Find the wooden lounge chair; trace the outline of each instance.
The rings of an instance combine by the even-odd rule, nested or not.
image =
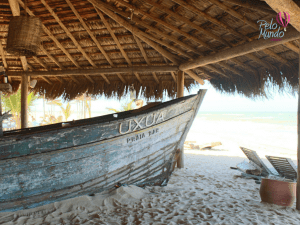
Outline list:
[[[266,157],[276,170],[279,174],[281,176],[285,178],[290,179],[296,181],[297,179],[297,167],[290,158],[281,157],[271,156],[266,156]]]
[[[254,166],[259,167],[262,171],[262,176],[267,176],[271,174],[271,175],[277,175],[277,173],[275,171],[270,168],[267,167],[257,154],[256,151],[252,150],[242,147],[240,147],[241,149],[247,157],[249,159],[250,163],[254,164]],[[273,173],[275,172],[275,174]]]
[[[257,154],[256,151],[251,150],[243,147],[240,147],[249,160],[249,162],[243,162],[238,164],[237,167],[241,172],[242,170],[242,176],[247,177],[253,178],[257,180],[261,180],[261,177],[265,177],[269,175],[278,176],[278,174],[275,169],[269,168],[267,167]],[[255,170],[255,169],[260,171],[259,175],[249,174],[248,171],[252,171]]]

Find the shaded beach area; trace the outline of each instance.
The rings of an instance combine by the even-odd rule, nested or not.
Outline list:
[[[296,150],[293,145],[296,139],[292,136],[288,139],[288,135],[282,137],[282,133],[288,133],[285,129],[278,130],[276,126],[285,126],[285,125],[265,123],[236,121],[213,121],[198,115],[187,137],[187,141],[193,140],[200,144],[212,141],[221,141],[223,145],[215,147],[210,150],[185,150],[185,169],[175,169],[167,186],[163,187],[148,187],[144,189],[133,186],[120,187],[111,193],[94,194],[96,196],[85,196],[51,204],[32,209],[0,214],[0,224],[86,224],[212,224],[299,224],[300,218],[299,212],[295,209],[295,205],[290,208],[261,202],[259,191],[260,185],[255,183],[253,179],[241,178],[241,172],[229,169],[247,158],[238,147],[243,146],[255,150],[265,163],[269,165],[264,156],[268,154],[278,156],[290,157],[296,164]]]

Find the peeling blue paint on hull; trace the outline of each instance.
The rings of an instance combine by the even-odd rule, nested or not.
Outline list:
[[[202,102],[206,90],[200,90],[198,95],[189,96],[160,104],[149,109],[119,113],[117,119],[111,115],[76,121],[67,126],[58,124],[28,129],[4,132],[4,137],[0,139],[0,212],[5,212],[36,207],[58,201],[83,195],[101,192],[112,189],[119,182],[123,184],[134,184],[142,187],[146,185],[161,185],[167,183],[174,168],[179,151],[182,147],[187,133]]]

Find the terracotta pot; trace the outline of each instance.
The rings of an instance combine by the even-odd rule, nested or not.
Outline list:
[[[283,206],[292,206],[295,200],[296,196],[296,184],[295,182],[277,181],[279,180],[265,179],[263,178],[261,182],[260,190],[260,194],[262,202],[265,202]]]

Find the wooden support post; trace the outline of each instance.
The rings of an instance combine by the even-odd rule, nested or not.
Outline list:
[[[27,99],[28,95],[28,79],[27,75],[22,75],[21,86],[21,129],[26,128],[27,128],[28,124],[28,103]]]
[[[177,98],[183,97],[184,95],[184,72],[182,71],[178,71],[177,76]],[[177,159],[177,167],[180,168],[184,168],[184,146],[182,145],[183,146],[179,146],[179,155]]]
[[[0,120],[0,137],[4,136],[3,135],[3,129],[2,124],[2,120]],[[0,116],[2,116],[2,106],[1,97],[2,93],[0,90]]]
[[[297,149],[297,161],[298,165],[297,172],[297,179],[296,196],[296,209],[299,210],[300,210],[300,50],[299,52],[299,68],[298,85],[298,106],[297,123],[298,140]]]
[[[183,97],[184,95],[184,72],[182,71],[178,71],[177,78],[177,98]]]

